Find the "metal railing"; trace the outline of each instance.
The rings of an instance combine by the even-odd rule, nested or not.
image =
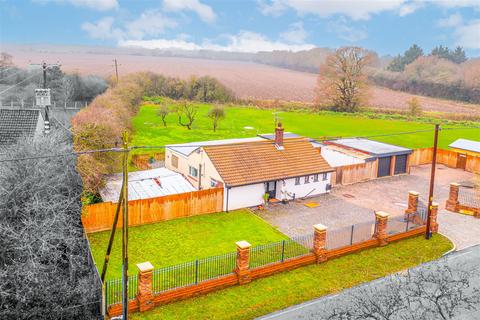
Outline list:
[[[462,186],[459,188],[458,199],[459,203],[462,205],[469,207],[476,208],[480,208],[480,190],[478,189]]]
[[[375,221],[369,222],[361,223],[341,228],[332,230],[328,230],[327,234],[326,243],[326,247],[328,250],[335,249],[348,246],[369,240],[372,238],[375,231]]]
[[[183,287],[198,284],[204,281],[213,279],[233,273],[236,265],[236,252],[235,252],[209,257],[167,267],[156,269],[153,272],[152,287],[153,293],[158,293],[181,287]]]
[[[415,223],[414,215],[419,214],[418,212],[413,214],[397,216],[389,217],[387,225],[387,235],[392,235],[409,231],[417,228],[423,225]],[[420,217],[424,222],[426,219],[426,209],[425,207],[424,216],[420,215]]]
[[[254,269],[262,266],[287,260],[293,258],[305,255],[310,253],[313,246],[313,233],[308,235],[295,237],[272,243],[257,246],[250,248],[250,268]]]
[[[117,303],[121,303],[122,299],[122,279],[114,279],[105,281],[105,301],[106,307]],[[128,277],[128,297],[130,301],[136,298],[138,289],[138,275],[133,275]]]

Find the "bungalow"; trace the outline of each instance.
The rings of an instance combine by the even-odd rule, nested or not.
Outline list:
[[[269,198],[284,200],[313,196],[329,192],[331,187],[331,173],[334,171],[323,158],[320,153],[307,138],[294,136],[290,138],[284,136],[284,130],[280,123],[275,131],[274,140],[263,137],[209,141],[167,146],[165,156],[165,165],[168,169],[181,173],[198,189],[221,187],[225,188],[224,197],[224,211],[255,206],[263,203],[263,196],[267,193]]]

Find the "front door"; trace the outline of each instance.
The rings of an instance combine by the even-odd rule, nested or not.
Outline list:
[[[390,156],[388,157],[383,157],[378,159],[378,168],[377,177],[382,177],[391,175],[390,174],[391,162],[391,158]]]
[[[275,198],[276,196],[276,181],[271,181],[266,183],[266,193],[270,194],[269,195],[269,199]]]
[[[456,167],[460,169],[465,170],[466,168],[466,162],[467,158],[466,154],[458,154]]]

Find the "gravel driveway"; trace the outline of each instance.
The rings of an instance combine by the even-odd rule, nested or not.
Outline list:
[[[286,204],[276,204],[263,211],[256,211],[257,214],[284,233],[290,236],[304,235],[313,231],[312,225],[320,223],[332,229],[368,221],[374,221],[374,210],[386,211],[392,215],[402,215],[407,205],[408,191],[413,190],[419,192],[421,201],[427,203],[430,173],[430,165],[412,167],[410,175],[387,177],[351,185],[334,187],[331,193],[305,200],[300,200]],[[449,212],[444,209],[449,192],[449,183],[471,181],[474,175],[465,171],[448,168],[440,164],[437,169],[434,198],[439,204],[439,216],[440,232],[450,238],[459,250],[480,243],[480,220],[469,216]],[[308,202],[318,202],[319,206],[315,208],[308,208],[304,204]]]

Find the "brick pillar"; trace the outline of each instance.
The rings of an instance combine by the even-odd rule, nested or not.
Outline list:
[[[238,277],[239,284],[245,284],[251,281],[249,265],[250,251],[251,244],[246,241],[241,241],[237,242],[236,241],[237,251],[236,266],[235,271]]]
[[[430,221],[430,229],[432,233],[437,233],[438,231],[438,224],[437,220],[438,212],[438,203],[434,202],[432,202],[431,212]]]
[[[154,307],[152,285],[152,274],[154,269],[153,265],[149,262],[146,262],[137,264],[137,267],[139,271],[138,278],[138,288],[137,299],[139,307],[140,313],[151,309]]]
[[[448,200],[446,202],[446,209],[450,211],[457,212],[458,210],[459,200],[458,202],[459,186],[461,186],[457,183],[451,183],[450,186],[450,191]]]
[[[384,246],[388,244],[387,235],[387,223],[389,214],[385,212],[381,211],[377,211],[375,212],[376,222],[376,230],[374,236],[374,238],[378,239],[379,243],[380,246]]]
[[[394,176],[395,173],[394,172],[395,168],[396,156],[392,156],[391,158],[390,169],[390,176]]]
[[[417,212],[418,207],[418,203],[419,193],[415,191],[409,191],[408,198],[408,206],[406,210],[405,209],[405,213],[413,213]]]
[[[313,225],[314,229],[313,250],[314,255],[315,254],[316,258],[316,262],[319,263],[325,262],[327,260],[326,251],[326,241],[327,227],[321,224]]]

